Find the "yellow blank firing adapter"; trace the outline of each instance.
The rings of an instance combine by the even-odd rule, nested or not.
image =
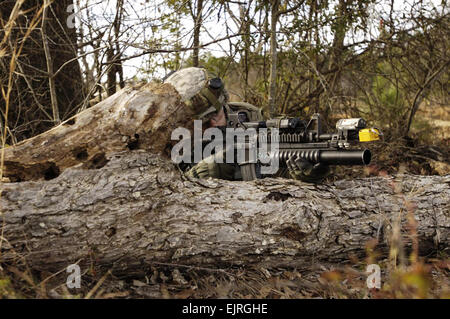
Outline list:
[[[380,137],[382,134],[379,129],[375,128],[367,128],[359,130],[359,141],[362,142],[368,142],[373,141],[380,140]]]

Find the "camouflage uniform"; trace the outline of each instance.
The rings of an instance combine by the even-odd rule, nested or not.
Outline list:
[[[314,165],[308,161],[300,158],[291,157],[287,162],[287,168],[282,167],[273,175],[270,177],[276,177],[291,178],[293,179],[311,183],[320,183],[330,172],[329,166],[319,163]],[[198,178],[207,178],[209,177],[228,180],[242,180],[242,177],[240,173],[240,167],[238,164],[216,163],[214,160],[215,155],[212,156],[201,161],[197,164],[189,169],[186,173],[187,176]],[[225,158],[224,154],[222,158]]]
[[[229,180],[241,180],[242,178],[240,174],[240,166],[236,164],[218,163],[211,162],[204,159],[186,172],[187,176],[198,178],[209,178],[207,177]],[[330,171],[328,166],[319,163],[314,165],[305,160],[301,159],[300,164],[304,168],[280,168],[278,172],[271,177],[275,177],[291,178],[293,179],[311,183],[320,183],[327,175],[328,177]]]
[[[202,112],[198,112],[197,118],[206,122],[222,108],[226,111],[225,114],[232,110],[243,110],[247,113],[249,121],[263,121],[264,117],[260,109],[250,104],[242,102],[228,102],[228,95],[220,79],[216,78],[207,72],[208,76],[207,83],[198,96],[203,99],[209,102],[210,107]],[[240,167],[238,164],[231,164],[216,162],[214,158],[220,154],[216,154],[209,157],[192,166],[186,166],[186,175],[195,178],[206,178],[210,177],[214,178],[230,180],[241,180]],[[329,173],[329,167],[321,163],[313,165],[309,161],[299,158],[292,157],[287,162],[287,168],[282,168],[272,177],[280,177],[291,178],[308,182],[321,182]],[[225,159],[224,150],[220,156]]]

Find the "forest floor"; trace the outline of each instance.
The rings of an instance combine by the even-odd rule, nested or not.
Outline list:
[[[440,140],[450,140],[450,105],[426,105],[424,109],[419,108],[417,115],[419,117],[424,121],[429,122],[431,126],[436,128],[436,133],[434,136],[435,139]]]
[[[39,298],[76,299],[85,298],[90,299],[135,298],[178,299],[193,298],[197,299],[210,298],[245,298],[298,299],[304,298],[313,299],[329,298],[338,299],[399,298],[413,298],[450,299],[450,262],[448,256],[443,253],[438,256],[421,257],[416,261],[399,262],[392,258],[380,259],[357,260],[350,257],[347,265],[333,265],[312,261],[308,269],[270,269],[249,267],[243,268],[202,268],[176,264],[153,265],[148,267],[145,275],[130,277],[117,277],[106,271],[90,270],[82,275],[81,288],[69,290],[66,285],[67,275],[64,269],[59,274],[46,274],[29,271],[24,267],[17,268],[3,264],[3,268],[0,272],[0,298]],[[381,289],[369,289],[367,282],[368,274],[366,270],[368,265],[374,263],[379,264],[381,271]]]

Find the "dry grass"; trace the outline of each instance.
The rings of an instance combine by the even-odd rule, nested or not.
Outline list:
[[[56,276],[44,285],[40,285],[21,272],[0,271],[0,298],[41,298],[78,299],[87,298],[94,299],[133,298],[184,299],[191,298],[200,299],[209,298],[220,299],[224,298],[261,299],[267,298],[274,299],[332,298],[337,299],[396,298],[446,298],[450,298],[450,284],[449,280],[450,264],[448,260],[434,259],[412,263],[408,265],[392,267],[392,259],[377,260],[382,270],[382,289],[367,289],[366,262],[351,262],[347,265],[335,265],[316,263],[307,269],[272,269],[234,268],[226,269],[226,273],[205,271],[192,268],[187,270],[174,266],[152,267],[147,276],[130,278],[118,277],[106,273],[100,278],[87,274],[83,276],[82,289],[69,290],[65,285],[65,276]]]
[[[434,139],[442,140],[446,140],[450,139],[450,105],[440,105],[428,103],[424,103],[424,104],[418,111],[416,117],[417,118],[421,119],[421,122],[429,123],[432,129],[434,130],[432,135]]]

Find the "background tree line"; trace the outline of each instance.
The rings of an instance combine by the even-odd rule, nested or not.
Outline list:
[[[448,52],[450,21],[446,1],[431,1],[413,0],[408,4],[393,0],[372,0],[366,1],[332,0],[169,0],[147,1],[141,4],[127,0],[96,1],[92,0],[5,0],[0,3],[0,81],[3,97],[1,101],[3,143],[12,144],[45,131],[124,87],[127,81],[161,79],[170,72],[186,66],[203,66],[224,78],[233,100],[244,100],[264,108],[271,115],[307,116],[318,111],[330,122],[341,116],[362,116],[385,130],[389,139],[411,135],[411,127],[425,125],[415,115],[428,104],[448,106],[449,77],[448,68],[450,59]]]

